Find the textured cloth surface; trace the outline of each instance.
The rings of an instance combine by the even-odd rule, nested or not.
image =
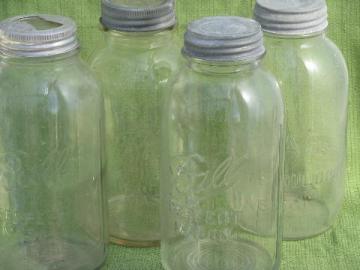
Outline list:
[[[329,36],[343,51],[349,67],[350,79],[349,117],[348,138],[348,170],[346,196],[344,207],[333,229],[322,235],[306,241],[284,242],[283,247],[282,269],[287,270],[356,270],[360,269],[360,154],[360,4],[360,0],[328,0],[330,19]],[[12,15],[35,13],[49,13],[65,15],[74,18],[79,26],[79,33],[82,44],[82,54],[86,59],[94,48],[97,40],[100,36],[98,19],[100,12],[100,0],[0,0],[0,18],[3,19]],[[233,15],[250,16],[252,6],[254,1],[246,0],[178,0],[177,7],[179,22],[182,30],[188,21],[202,16],[213,15]],[[161,270],[159,249],[135,249],[110,246],[107,262],[103,269],[126,270]]]

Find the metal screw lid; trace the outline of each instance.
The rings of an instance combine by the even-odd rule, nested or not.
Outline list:
[[[102,0],[102,14],[101,23],[106,29],[131,32],[141,32],[154,31],[166,29],[174,26],[176,22],[175,7],[175,0]]]
[[[262,57],[265,53],[265,49],[263,43],[263,36],[260,25],[254,20],[239,17],[223,16],[219,16],[217,17],[207,17],[190,23],[185,34],[185,42],[183,50],[183,54],[191,57],[209,61],[225,62],[228,61],[252,61]]]
[[[311,35],[322,32],[328,27],[326,0],[257,0],[256,3],[254,13],[254,17],[261,25],[264,32],[280,35],[288,36]]]
[[[19,16],[7,19],[0,23],[0,52],[4,55],[19,57],[41,57],[52,56],[62,54],[76,50],[80,46],[76,36],[76,24],[71,19],[60,16],[37,14],[39,15],[33,15]]]

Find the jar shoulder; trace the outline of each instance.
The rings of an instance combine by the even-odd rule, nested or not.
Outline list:
[[[140,87],[149,86],[155,83],[163,85],[167,85],[169,81],[173,79],[178,72],[179,68],[180,48],[175,44],[168,43],[168,45],[156,48],[138,49],[132,49],[125,46],[116,49],[110,46],[105,47],[95,52],[90,60],[90,66],[101,85],[105,94],[116,91],[118,88],[132,90]]]
[[[326,78],[330,81],[341,80],[346,87],[348,83],[348,72],[345,59],[341,51],[332,40],[324,36],[324,37],[296,39],[285,39],[270,37],[265,37],[265,43],[267,50],[267,54],[265,58],[265,66],[275,74],[287,73],[291,70],[295,70],[299,74],[314,78],[319,77]]]
[[[192,100],[199,97],[229,100],[235,99],[241,102],[242,106],[248,107],[249,110],[253,109],[260,111],[272,110],[276,107],[282,115],[283,111],[283,103],[279,84],[273,75],[260,65],[259,67],[249,72],[239,72],[227,75],[198,73],[188,67],[183,67],[177,79],[173,85],[171,95],[171,99],[178,101]]]
[[[229,89],[236,88],[242,91],[242,88],[246,88],[251,91],[257,92],[259,94],[263,93],[273,94],[279,91],[279,87],[275,76],[265,67],[261,64],[256,68],[252,70],[245,70],[226,74],[216,73],[216,69],[213,69],[212,72],[197,72],[182,61],[179,73],[174,84],[176,89],[180,91],[190,88],[199,88],[199,87],[215,89]]]
[[[27,63],[3,61],[0,64],[0,93],[4,95],[13,94],[22,94],[31,95],[50,88],[55,87],[62,91],[69,91],[73,95],[76,93],[83,96],[90,95],[99,96],[101,95],[99,87],[94,75],[86,63],[81,60],[79,57],[74,58],[46,63],[42,62],[35,62]],[[9,89],[13,90],[10,93]]]
[[[342,75],[344,79],[345,82],[346,80],[346,84],[348,87],[348,83],[349,77],[347,63],[345,58],[342,52],[338,46],[332,40],[328,38],[325,38],[325,45],[328,49],[329,57],[331,60],[331,56],[332,57],[335,64],[337,66],[340,73],[339,75]]]
[[[163,60],[171,61],[174,59],[173,55],[179,54],[180,49],[180,45],[176,42],[170,40],[160,46],[151,47],[153,46],[138,46],[135,41],[131,47],[129,44],[124,45],[118,44],[115,46],[110,44],[106,44],[93,52],[89,60],[91,68],[96,68],[113,65],[116,63],[124,63],[129,64],[135,60],[139,61],[151,59],[155,59],[157,57],[166,57],[168,58]]]

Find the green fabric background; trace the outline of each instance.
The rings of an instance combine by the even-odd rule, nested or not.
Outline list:
[[[342,211],[336,224],[332,230],[316,238],[310,240],[293,242],[284,242],[283,247],[283,258],[282,269],[287,270],[360,270],[360,184],[359,180],[360,172],[360,40],[360,0],[328,0],[330,20],[329,35],[338,45],[345,55],[348,65],[351,79],[350,88],[348,142],[348,170],[346,200]],[[89,55],[94,48],[99,35],[98,19],[100,12],[100,0],[0,0],[0,19],[15,15],[41,12],[66,15],[75,19],[79,25],[79,33],[83,48],[82,53],[85,58]],[[177,5],[179,24],[182,29],[190,19],[208,15],[235,15],[250,16],[254,0],[178,0]],[[133,249],[110,246],[107,263],[104,269],[119,270],[161,270],[159,249]]]

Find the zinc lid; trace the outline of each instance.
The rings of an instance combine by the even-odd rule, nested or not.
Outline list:
[[[162,30],[174,26],[176,22],[175,7],[175,0],[102,0],[102,13],[101,22],[106,29],[131,32],[142,32]]]
[[[209,61],[251,61],[260,58],[264,55],[265,51],[263,43],[263,36],[260,25],[256,21],[240,17],[230,16],[218,16],[216,17],[206,17],[189,24],[185,36],[185,41],[183,51],[184,54],[191,57]]]
[[[254,13],[254,17],[261,25],[264,32],[280,35],[290,36],[311,35],[319,33],[325,30],[328,25],[327,17],[328,17],[326,1],[324,0],[257,0],[256,3]]]
[[[5,55],[20,57],[41,57],[58,55],[75,50],[80,46],[76,36],[77,27],[74,21],[66,17],[52,15],[38,14],[31,15],[17,16],[5,20],[0,23],[0,52]]]

